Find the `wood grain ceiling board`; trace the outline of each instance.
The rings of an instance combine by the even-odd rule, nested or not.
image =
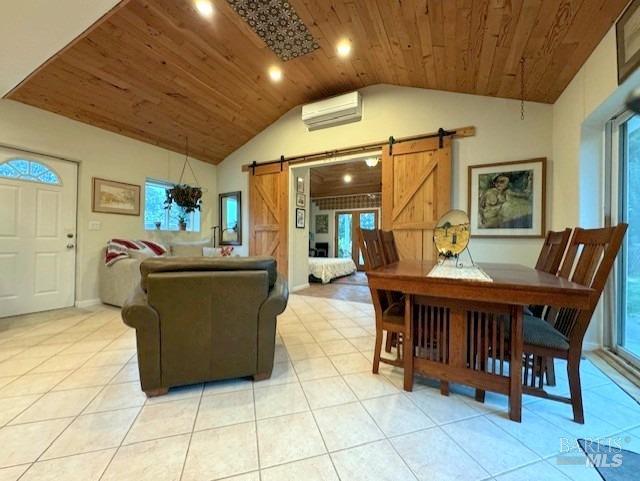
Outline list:
[[[520,98],[520,58],[525,56],[525,99],[553,104],[622,11],[628,0],[290,0],[292,6],[321,48],[283,63],[225,0],[214,0],[215,15],[209,21],[198,14],[192,0],[131,0],[44,65],[8,94],[9,98],[184,154],[187,135],[192,156],[216,164],[294,106],[370,85],[384,83],[508,98]],[[336,57],[335,46],[343,37],[351,40],[354,49],[349,60]],[[284,80],[276,84],[269,81],[267,71],[274,64],[284,68]]]
[[[310,171],[310,194],[311,198],[327,197],[344,195],[374,193],[381,192],[381,180],[382,178],[381,161],[374,167],[368,167],[363,160],[353,162],[327,165],[320,167],[313,167]],[[352,175],[352,182],[346,183],[343,179],[346,174]]]

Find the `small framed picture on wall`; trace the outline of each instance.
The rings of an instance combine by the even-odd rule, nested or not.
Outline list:
[[[296,196],[296,206],[300,208],[304,208],[305,206],[306,199],[304,193],[297,193]]]
[[[305,228],[305,209],[297,208],[296,209],[296,228],[302,229]]]
[[[296,180],[296,192],[299,193],[304,193],[304,178],[302,177],[297,177]]]
[[[640,0],[633,0],[616,23],[616,37],[617,49],[618,71],[618,83],[620,84],[630,76],[640,65]]]

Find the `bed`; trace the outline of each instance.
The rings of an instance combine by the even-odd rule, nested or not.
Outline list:
[[[351,258],[335,258],[309,257],[309,275],[311,280],[316,280],[325,284],[336,278],[352,274],[357,270],[355,263]]]

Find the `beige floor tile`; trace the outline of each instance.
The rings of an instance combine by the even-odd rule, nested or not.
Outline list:
[[[242,390],[223,393],[207,396],[202,398],[198,412],[195,427],[196,430],[202,430],[253,421],[255,417],[253,394],[252,390]]]
[[[290,345],[286,347],[286,349],[288,356],[292,361],[296,361],[304,359],[314,358],[321,357],[325,357],[325,354],[318,343],[312,343],[310,344],[300,344]]]
[[[120,447],[112,461],[100,481],[179,481],[189,442],[189,435],[177,436]]]
[[[90,367],[99,367],[113,365],[123,366],[136,355],[136,350],[110,350],[108,351],[102,351],[97,353],[86,362],[85,366]]]
[[[149,440],[174,435],[187,433],[192,431],[200,398],[191,398],[189,399],[163,403],[144,407],[126,437],[124,444],[130,444],[136,442]]]
[[[253,472],[227,478],[224,478],[224,481],[260,481],[260,475],[258,471]]]
[[[116,365],[117,366],[89,367],[82,367],[77,370],[67,377],[52,390],[61,390],[78,388],[96,386],[101,386],[106,384],[117,374],[121,367]]]
[[[60,372],[37,374],[29,374],[22,376],[0,389],[0,398],[34,394],[46,393],[48,391],[70,374],[73,371],[60,371]]]
[[[136,350],[136,339],[135,332],[126,332],[106,346],[102,351],[119,350]]]
[[[373,350],[375,343],[375,336],[364,336],[362,337],[350,338],[349,341],[352,344],[360,351],[364,351]]]
[[[258,468],[258,456],[256,442],[255,424],[253,422],[197,432],[193,434],[182,477],[182,481],[196,481],[218,479],[253,471]]]
[[[0,469],[0,481],[17,481],[22,475],[30,466],[28,463],[24,465],[16,466],[5,468]]]
[[[112,384],[105,386],[90,404],[84,411],[85,414],[89,413],[119,409],[140,406],[144,405],[147,399],[138,382],[128,382],[130,383]]]
[[[436,425],[428,416],[406,397],[402,394],[397,394],[388,396],[375,398],[362,401],[364,407],[374,420],[380,429],[384,432],[386,436],[391,437],[425,429]]]
[[[246,390],[251,390],[253,387],[253,383],[251,379],[245,378],[235,378],[237,379],[232,379],[209,382],[205,384],[204,389],[203,396],[208,396],[228,392],[232,392]]]
[[[0,428],[9,422],[15,417],[21,413],[42,396],[39,393],[34,395],[20,396],[16,397],[0,399]]]
[[[330,356],[330,359],[341,374],[348,374],[362,372],[369,372],[372,368],[370,361],[360,353],[356,352],[357,353],[343,354]]]
[[[295,361],[293,364],[299,379],[303,381],[335,376],[339,373],[327,357],[317,358]]]
[[[316,342],[316,340],[310,333],[306,332],[302,332],[300,333],[292,333],[281,336],[286,346],[288,346],[297,344],[312,343]]]
[[[48,393],[41,397],[20,415],[11,422],[15,424],[59,418],[79,415],[100,390],[97,386],[90,388],[86,388],[63,391],[56,391]]]
[[[300,413],[257,421],[258,443],[261,467],[269,467],[327,453],[326,449],[311,413]]]
[[[116,451],[115,449],[110,449],[101,451],[83,454],[38,462],[32,465],[20,480],[22,481],[98,481]]]
[[[331,460],[328,455],[324,455],[278,466],[266,469],[261,472],[261,477],[262,481],[297,481],[301,480],[310,481],[339,481]]]
[[[289,356],[287,350],[285,346],[281,344],[277,344],[275,345],[274,354],[274,363],[281,362],[285,362],[289,360]]]
[[[0,345],[0,362],[2,362],[11,358],[15,356],[21,352],[24,351],[24,348],[17,347],[11,348],[2,348],[2,345]]]
[[[43,455],[41,459],[50,459],[58,457],[115,447],[119,446],[141,408],[131,408],[127,409],[79,416],[73,422]]]
[[[68,347],[60,353],[68,354],[87,353],[96,353],[101,350],[108,345],[111,341],[107,339],[99,340],[94,339],[92,340],[86,340],[86,338],[80,341],[79,341]]]
[[[367,331],[360,327],[342,327],[337,329],[346,339],[352,338],[359,338],[368,335]]]
[[[71,345],[70,343],[66,344],[57,344],[43,345],[41,344],[30,347],[24,350],[15,356],[14,359],[23,359],[32,358],[49,357],[53,356]]]
[[[0,363],[0,377],[15,376],[20,376],[28,372],[45,361],[48,357],[17,359],[14,357]]]
[[[4,467],[33,462],[41,455],[64,429],[68,426],[72,419],[67,418],[26,424],[14,426],[6,426],[0,430],[0,467]]]
[[[261,419],[288,414],[292,414],[310,410],[303,391],[299,383],[298,382],[261,388],[257,385],[254,390],[255,406],[257,419]]]
[[[329,329],[318,331],[312,333],[313,338],[318,342],[324,342],[334,340],[339,340],[344,338],[337,329]]]
[[[257,387],[265,387],[271,385],[285,384],[287,383],[298,382],[298,378],[291,362],[284,362],[280,363],[275,363],[273,369],[270,379],[260,381],[253,383]]]
[[[352,402],[357,400],[352,391],[340,376],[315,380],[302,382],[302,388],[303,388],[309,403],[312,409],[318,409]]]
[[[308,331],[312,333],[324,330],[332,329],[333,327],[328,321],[324,320],[316,320],[314,321],[303,322]]]
[[[80,353],[78,354],[58,354],[48,359],[31,371],[30,374],[75,370],[84,364],[94,353]]]
[[[322,349],[327,356],[352,353],[357,352],[355,346],[345,339],[340,340],[326,341],[319,343]]]
[[[415,477],[403,461],[396,453],[388,441],[383,440],[378,442],[337,452],[331,455],[337,472],[342,480],[406,481],[416,481]]]
[[[110,384],[139,381],[139,369],[138,364],[134,362],[127,363],[111,380]]]
[[[383,434],[363,407],[357,402],[346,404],[322,409],[314,411],[314,415],[318,424],[323,438],[329,451],[335,451],[378,440],[384,438]]]
[[[366,399],[397,393],[400,391],[394,386],[383,376],[370,373],[357,373],[355,374],[344,375],[344,378],[347,383],[355,393],[359,399]]]

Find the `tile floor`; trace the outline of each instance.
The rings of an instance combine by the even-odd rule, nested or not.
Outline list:
[[[413,393],[402,392],[402,371],[384,366],[379,376],[370,374],[374,328],[371,304],[293,295],[287,310],[279,319],[275,369],[271,379],[257,383],[242,379],[174,389],[164,397],[148,399],[139,391],[134,332],[121,323],[118,309],[98,308],[92,312],[73,309],[0,321],[0,481],[63,480],[67,481],[214,480],[247,481],[466,480],[599,480],[580,452],[560,453],[578,437],[618,439],[624,448],[640,451],[640,406],[588,361],[582,364],[587,424],[573,424],[569,406],[526,397],[522,424],[514,423],[506,418],[506,398],[488,393],[485,405],[475,402],[470,389],[455,385],[451,397],[442,397],[434,383],[418,379]],[[559,364],[557,392],[566,391],[566,379]]]

